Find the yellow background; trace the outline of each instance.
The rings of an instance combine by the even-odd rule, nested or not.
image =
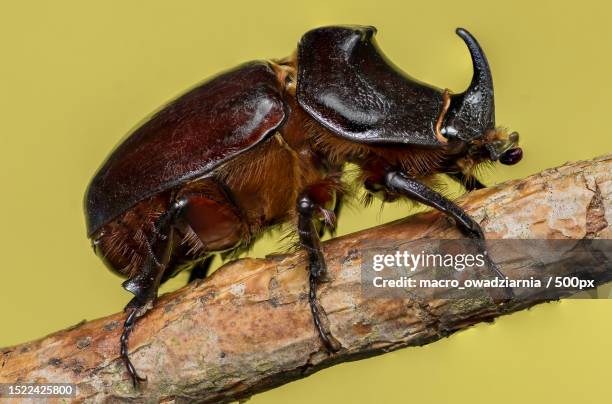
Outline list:
[[[153,110],[208,76],[247,60],[290,54],[303,32],[318,25],[347,23],[376,25],[380,46],[391,60],[415,77],[460,92],[470,81],[471,69],[467,50],[452,30],[463,25],[476,34],[487,54],[494,73],[498,122],[519,131],[526,156],[519,166],[499,168],[487,178],[488,183],[519,177],[572,160],[592,158],[612,150],[609,97],[612,91],[611,7],[604,2],[516,1],[348,1],[181,1],[1,1],[0,6],[0,233],[1,273],[0,315],[2,319],[0,347],[22,342],[79,322],[119,311],[131,296],[120,287],[121,280],[106,270],[92,252],[85,234],[82,206],[83,192],[92,174],[118,140]],[[550,304],[502,318],[492,325],[480,325],[427,347],[407,349],[364,361],[341,365],[255,397],[252,403],[416,403],[609,402],[612,355],[612,301],[572,301]],[[376,205],[365,214],[354,211],[341,218],[341,234],[404,215],[405,207],[387,206],[381,218]],[[255,250],[260,255],[275,248],[273,236]],[[174,289],[187,280],[183,275],[163,289]]]

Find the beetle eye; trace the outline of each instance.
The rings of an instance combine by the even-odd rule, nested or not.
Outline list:
[[[505,165],[513,165],[517,163],[522,159],[523,153],[522,149],[518,147],[517,148],[513,148],[506,151],[501,155],[499,159],[500,163],[501,163]]]

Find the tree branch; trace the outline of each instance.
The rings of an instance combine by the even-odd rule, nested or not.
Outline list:
[[[574,290],[556,291],[545,294],[527,290],[501,305],[481,290],[466,289],[453,299],[439,299],[432,295],[425,300],[410,295],[400,299],[383,299],[362,294],[361,267],[365,251],[374,247],[393,252],[410,240],[424,237],[444,239],[461,237],[451,222],[438,212],[427,212],[396,222],[326,242],[324,248],[332,281],[319,287],[319,297],[327,326],[342,348],[335,355],[326,353],[313,326],[307,299],[306,257],[304,253],[259,259],[245,259],[227,264],[209,278],[160,297],[154,309],[139,322],[130,340],[131,357],[139,372],[149,379],[139,392],[134,390],[119,357],[119,336],[124,317],[122,313],[83,323],[32,342],[2,349],[0,359],[0,382],[57,382],[78,384],[78,400],[95,402],[131,398],[137,401],[194,401],[216,403],[234,401],[305,376],[325,367],[405,347],[427,344],[473,324],[570,294]],[[461,205],[482,224],[489,239],[516,238],[559,239],[612,238],[612,154],[590,161],[573,163],[492,188],[474,192],[461,200]],[[503,251],[495,259],[507,276],[518,276],[518,270],[534,264],[525,256],[513,256],[513,265],[508,265]],[[580,275],[594,279],[597,285],[612,281],[612,269],[586,268]],[[566,263],[530,269],[539,275],[566,275],[568,267]]]

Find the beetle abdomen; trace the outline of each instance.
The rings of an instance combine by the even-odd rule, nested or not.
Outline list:
[[[105,262],[110,269],[129,277],[135,274],[141,267],[149,251],[155,222],[167,209],[171,193],[188,201],[182,217],[173,230],[171,243],[172,259],[176,266],[189,261],[195,261],[211,252],[231,249],[249,239],[247,224],[239,209],[235,207],[221,185],[210,177],[187,184],[173,192],[167,192],[142,201],[100,229],[92,238],[96,252]],[[173,272],[176,268],[168,266],[167,271]]]
[[[92,236],[92,244],[96,253],[104,262],[108,268],[121,275],[130,276],[140,267],[146,255],[147,240],[151,238],[155,221],[166,211],[170,198],[169,193],[163,193],[142,201],[121,215],[105,225]]]
[[[332,196],[338,186],[332,181],[326,181],[324,171],[312,160],[292,149],[286,144],[280,134],[276,134],[245,153],[227,162],[211,173],[209,177],[190,182],[160,195],[141,202],[103,227],[93,236],[97,252],[110,268],[125,276],[132,276],[139,269],[148,253],[147,236],[151,235],[154,222],[167,208],[169,194],[186,200],[185,209],[175,227],[172,243],[172,264],[166,270],[173,273],[180,264],[187,262],[194,262],[207,254],[247,246],[253,238],[272,225],[290,220],[294,215],[295,201],[299,192],[308,185],[319,183]]]

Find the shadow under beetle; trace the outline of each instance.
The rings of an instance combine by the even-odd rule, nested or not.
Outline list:
[[[482,228],[461,208],[426,185],[428,178],[443,172],[464,184],[468,190],[484,187],[473,174],[479,163],[497,161],[511,166],[522,158],[517,135],[495,127],[492,75],[486,57],[474,37],[464,29],[455,30],[468,46],[473,64],[473,78],[465,93],[455,94],[414,80],[388,62],[374,41],[375,28],[364,26],[334,26],[312,29],[301,38],[296,53],[286,59],[248,62],[213,78],[176,99],[131,134],[111,154],[92,179],[85,196],[87,231],[96,252],[110,268],[129,278],[122,286],[135,295],[126,307],[127,317],[120,340],[121,356],[135,385],[144,379],[138,375],[128,356],[128,338],[137,320],[152,307],[160,284],[181,270],[193,268],[192,276],[205,277],[211,254],[246,248],[265,228],[291,220],[296,226],[301,246],[307,251],[309,262],[309,302],[315,326],[325,347],[334,352],[335,344],[320,320],[316,294],[318,283],[325,279],[326,267],[319,240],[321,227],[332,226],[343,196],[341,178],[344,163],[355,163],[360,169],[359,179],[371,196],[376,194],[388,202],[403,196],[445,212],[469,238],[484,240]],[[498,277],[502,274],[489,258],[490,267]]]

